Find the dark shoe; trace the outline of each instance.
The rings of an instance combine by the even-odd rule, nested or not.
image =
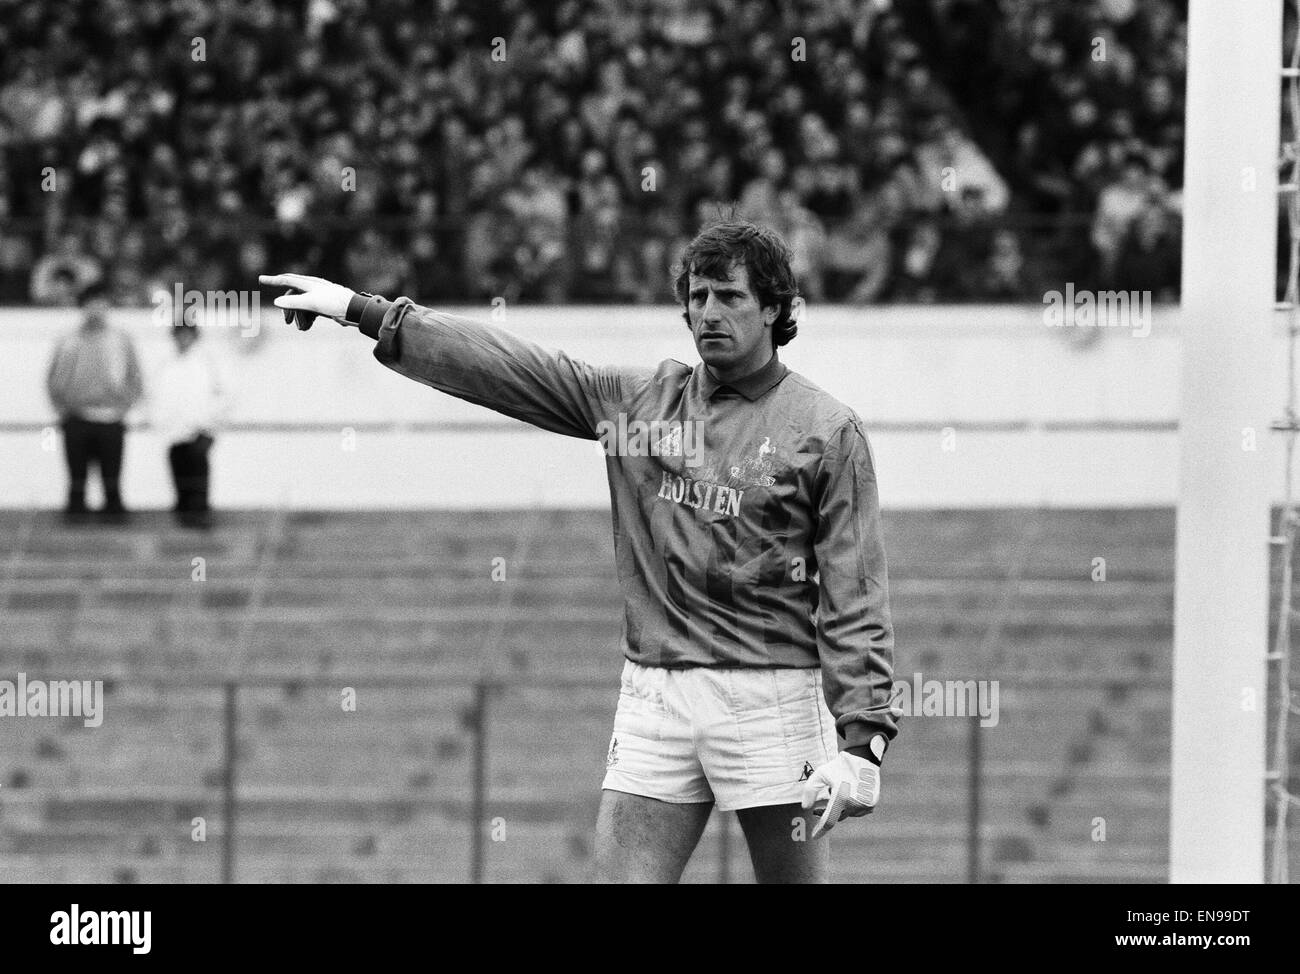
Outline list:
[[[71,526],[81,526],[91,522],[92,518],[91,513],[88,509],[83,506],[81,507],[68,507],[63,510],[62,515],[62,522]]]
[[[101,523],[113,525],[124,525],[129,523],[131,519],[130,512],[121,506],[115,506],[113,507],[106,507],[98,512],[98,518]]]
[[[216,523],[211,511],[202,511],[200,512],[185,512],[179,515],[178,519],[182,527],[186,528],[206,531],[212,529]]]

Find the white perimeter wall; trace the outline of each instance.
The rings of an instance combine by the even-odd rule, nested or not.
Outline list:
[[[1148,337],[1110,328],[1086,349],[1071,343],[1065,329],[1046,327],[1040,307],[813,308],[795,342],[781,352],[785,362],[855,408],[865,419],[876,453],[883,505],[889,508],[1012,506],[1137,506],[1173,504],[1176,498],[1179,337],[1178,309],[1157,309]],[[401,378],[373,361],[370,340],[323,320],[305,335],[268,313],[253,335],[232,327],[208,327],[204,333],[225,361],[236,391],[230,429],[219,436],[214,452],[214,501],[218,506],[371,507],[599,507],[609,503],[598,445],[538,431]],[[76,311],[0,309],[0,506],[59,506],[66,485],[59,442],[46,431],[54,419],[42,383],[53,341],[78,323]],[[690,338],[675,308],[511,308],[502,326],[595,363],[694,361]],[[163,446],[147,427],[147,409],[127,445],[124,494],[131,507],[162,507],[172,502]],[[147,310],[114,314],[137,338],[147,375],[168,347],[166,330],[152,327]],[[1278,320],[1272,373],[1263,377],[1282,412],[1286,333]],[[1258,430],[1258,448],[1272,454],[1281,490],[1280,434]],[[344,429],[355,429],[354,451],[344,450]],[[487,318],[489,308],[450,309]],[[1241,440],[1243,431],[1224,427],[1223,436]],[[952,450],[945,450],[945,427],[953,427]]]

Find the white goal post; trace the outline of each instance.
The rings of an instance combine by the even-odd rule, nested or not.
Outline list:
[[[1263,882],[1270,504],[1280,485],[1274,483],[1276,445],[1269,426],[1285,405],[1270,380],[1269,339],[1274,323],[1283,0],[1190,0],[1181,304],[1182,346],[1179,494],[1177,515],[1171,785],[1170,882]]]

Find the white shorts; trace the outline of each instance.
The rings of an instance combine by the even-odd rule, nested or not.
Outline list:
[[[721,811],[800,802],[803,784],[816,768],[836,755],[836,726],[824,702],[821,669],[683,668],[647,667],[625,659],[620,695],[602,788],[677,803],[714,802]]]

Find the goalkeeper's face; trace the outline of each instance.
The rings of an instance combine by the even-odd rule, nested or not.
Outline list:
[[[771,328],[779,310],[776,306],[762,307],[748,284],[748,269],[742,264],[733,264],[728,275],[722,278],[713,278],[690,272],[687,301],[687,316],[698,353],[717,378],[725,382],[741,378],[763,367],[773,355]]]

